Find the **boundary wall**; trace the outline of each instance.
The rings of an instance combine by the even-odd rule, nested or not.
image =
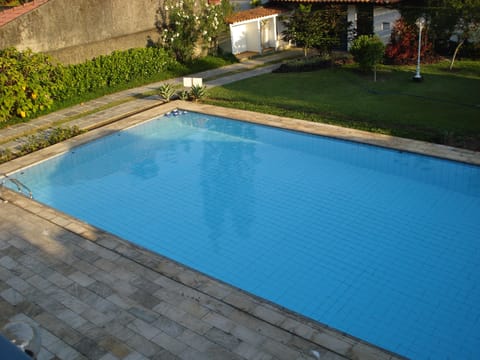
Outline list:
[[[49,0],[48,2],[0,27],[0,48],[13,47],[22,50],[29,48],[36,52],[48,53],[61,62],[67,64],[78,63],[96,56],[108,54],[115,50],[124,50],[135,47],[144,47],[150,39],[156,40],[158,36],[156,31],[155,24],[158,8],[163,4],[163,0]]]

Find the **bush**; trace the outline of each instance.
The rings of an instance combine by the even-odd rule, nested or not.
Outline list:
[[[176,62],[162,49],[154,47],[138,48],[123,51],[114,51],[112,54],[98,57],[80,64],[71,65],[66,67],[64,77],[67,91],[64,97],[67,98],[90,92],[107,87],[112,87],[127,84],[133,81],[138,81],[143,79],[147,79],[176,66]]]
[[[386,60],[390,64],[400,65],[415,64],[418,56],[418,29],[416,25],[407,24],[405,20],[399,19],[396,23],[392,31],[390,43],[387,45],[385,53]],[[427,36],[429,32],[425,31],[422,38],[421,54],[422,62],[427,63],[431,63],[437,60],[433,50],[433,45]]]
[[[40,133],[36,135],[29,136],[25,142],[20,148],[20,154],[22,155],[30,153],[49,146],[60,142],[78,135],[84,133],[85,131],[78,128],[78,126],[72,126],[74,127],[58,128],[54,128]]]
[[[63,74],[61,67],[54,65],[52,59],[47,55],[35,53],[29,50],[20,52],[13,48],[8,48],[0,51],[0,122],[4,122],[13,117],[26,118],[32,116],[38,112],[50,107],[63,90],[62,78]]]
[[[158,89],[158,92],[161,97],[167,102],[168,102],[175,96],[176,92],[176,90],[175,85],[173,85],[169,83],[164,83],[166,84],[162,84]]]
[[[196,49],[197,45],[201,44],[209,54],[217,54],[219,36],[228,30],[225,18],[233,9],[228,0],[222,0],[219,5],[210,5],[210,1],[186,0],[181,1],[171,0],[165,0],[163,5],[157,12],[158,18],[156,26],[160,36],[159,41],[159,45],[171,52],[179,62],[186,63],[192,60],[195,56]]]
[[[179,91],[177,95],[180,100],[184,100],[185,101],[190,99],[190,94],[188,90],[182,90],[180,91]]]
[[[109,55],[101,56],[78,64],[66,66],[55,64],[49,56],[28,50],[21,52],[13,48],[8,48],[0,51],[0,122],[5,122],[15,118],[21,119],[31,117],[39,112],[50,108],[55,101],[63,101],[105,88],[124,86],[134,81],[138,82],[152,78],[171,69],[178,69],[178,63],[173,59],[161,48],[144,48],[132,49],[125,51],[116,51]]]
[[[193,85],[191,88],[190,93],[190,98],[192,98],[196,103],[207,95],[207,91],[206,86],[197,85]]]
[[[351,47],[350,52],[353,55],[354,61],[358,63],[361,69],[365,71],[370,70],[376,66],[376,64],[381,63],[383,59],[384,55],[385,47],[381,40],[378,36],[361,35],[354,40]]]

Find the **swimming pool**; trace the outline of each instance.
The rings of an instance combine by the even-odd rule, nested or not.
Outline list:
[[[354,143],[192,113],[163,117],[101,139],[13,175],[31,188],[36,199],[131,241],[328,325],[403,355],[415,358],[475,358],[479,356],[480,335],[480,289],[479,285],[480,245],[480,172],[479,167]]]

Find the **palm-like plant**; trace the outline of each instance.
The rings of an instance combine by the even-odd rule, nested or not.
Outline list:
[[[167,102],[169,102],[173,97],[176,93],[176,91],[175,86],[169,83],[164,83],[166,84],[162,84],[158,89],[158,92],[161,97]]]
[[[191,97],[195,102],[199,102],[198,101],[206,96],[206,86],[197,85],[193,85],[190,92]]]
[[[190,96],[189,92],[186,90],[182,90],[177,93],[179,99],[182,100],[189,100]]]

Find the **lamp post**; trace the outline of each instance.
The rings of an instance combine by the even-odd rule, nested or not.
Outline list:
[[[419,82],[423,80],[423,79],[420,73],[421,52],[421,47],[422,31],[425,25],[426,21],[424,17],[420,17],[416,20],[416,24],[419,30],[418,51],[417,61],[416,72],[413,78],[414,81]]]

